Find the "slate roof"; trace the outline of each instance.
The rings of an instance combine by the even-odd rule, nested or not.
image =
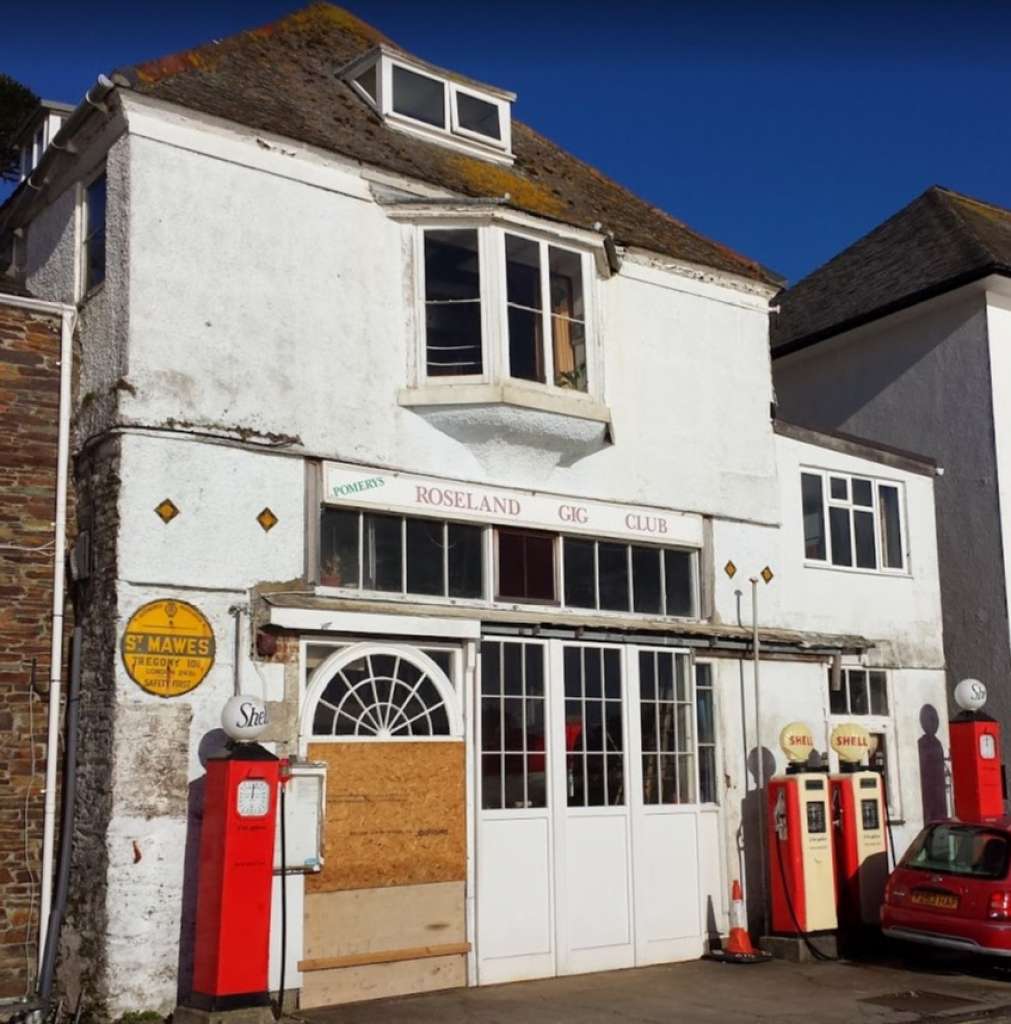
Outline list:
[[[783,280],[762,266],[701,235],[640,198],[521,123],[513,121],[514,166],[497,165],[390,129],[336,74],[346,63],[380,43],[397,46],[381,33],[342,8],[316,2],[273,23],[173,55],[119,70],[137,92],[248,126],[319,147],[471,197],[511,197],[508,205],[529,213],[589,229],[599,221],[619,245],[636,246],[686,261],[776,286]]]
[[[770,319],[773,355],[784,355],[992,273],[1011,275],[1011,211],[934,185],[907,206],[775,299],[782,311]]]

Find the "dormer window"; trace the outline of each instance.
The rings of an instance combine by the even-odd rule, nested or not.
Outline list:
[[[363,98],[393,127],[500,162],[511,162],[510,107],[515,94],[465,80],[381,45],[344,69],[342,75]]]

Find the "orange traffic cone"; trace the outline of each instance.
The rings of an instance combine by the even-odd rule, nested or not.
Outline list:
[[[746,923],[746,917],[741,886],[739,880],[735,879],[732,884],[729,939],[725,948],[726,953],[737,956],[755,956],[758,952],[751,943]]]

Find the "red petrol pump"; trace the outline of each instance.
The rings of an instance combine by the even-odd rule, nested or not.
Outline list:
[[[828,777],[826,772],[809,770],[809,758],[814,749],[812,733],[804,723],[794,722],[784,727],[780,734],[780,745],[788,761],[787,774],[770,778],[768,785],[768,835],[770,888],[770,925],[774,935],[797,936],[833,930],[837,925]]]
[[[1002,741],[1000,725],[981,710],[986,700],[987,692],[984,684],[978,680],[966,679],[959,683],[954,692],[955,701],[963,711],[949,722],[950,751],[954,794],[955,816],[966,821],[979,821],[983,819],[1003,816],[1006,797],[1003,765],[1001,757]]]
[[[224,1011],[264,1007],[264,1020],[270,1020],[268,987],[269,943],[276,820],[281,761],[253,740],[266,728],[266,712],[261,700],[241,695],[228,701],[222,714],[222,727],[236,742],[207,762],[197,899],[193,989],[185,1008],[217,1015]]]
[[[838,915],[840,925],[850,929],[878,924],[888,871],[886,804],[882,776],[861,764],[870,755],[870,735],[862,726],[847,723],[836,726],[831,733],[830,744],[839,758],[840,771],[830,776],[829,782],[831,795]]]

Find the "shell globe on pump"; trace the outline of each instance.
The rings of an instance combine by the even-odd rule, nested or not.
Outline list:
[[[811,768],[811,756],[815,749],[813,736],[809,727],[801,722],[791,722],[780,731],[780,745],[788,761],[787,774],[773,777],[768,784],[767,840],[769,851],[770,925],[775,935],[794,936],[833,930],[836,926],[834,863],[830,831],[828,780],[825,771]]]
[[[987,698],[987,687],[977,679],[964,679],[956,686],[953,697],[962,711],[949,722],[949,735],[955,810],[955,815],[962,820],[971,822],[1000,817],[1005,814],[1006,784],[1002,754],[1001,725],[982,710]]]

